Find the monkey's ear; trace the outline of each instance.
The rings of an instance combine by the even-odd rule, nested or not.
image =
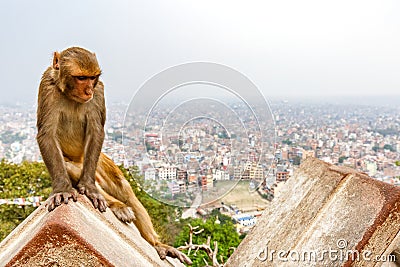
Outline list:
[[[55,70],[59,70],[59,60],[60,56],[59,52],[54,52],[53,57],[53,67]]]

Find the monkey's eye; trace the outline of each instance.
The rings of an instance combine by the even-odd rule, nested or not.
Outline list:
[[[89,78],[86,76],[76,76],[76,80],[77,79],[81,81],[83,81]]]

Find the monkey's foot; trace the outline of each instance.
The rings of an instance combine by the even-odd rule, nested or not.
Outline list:
[[[78,189],[80,194],[84,194],[91,200],[93,204],[95,209],[99,209],[100,212],[105,212],[107,207],[107,203],[105,199],[98,191],[96,187],[97,186],[87,185],[85,183],[84,183],[79,182],[77,186]]]
[[[134,221],[135,220],[135,216],[134,213],[131,208],[122,203],[120,204],[114,203],[110,205],[110,209],[111,209],[116,217],[121,221],[125,223],[129,223]]]
[[[175,248],[167,245],[165,244],[161,244],[161,243],[155,246],[154,246],[159,255],[162,260],[166,258],[166,256],[170,256],[170,257],[179,259],[182,263],[185,263],[189,265],[193,264],[189,257],[181,252]]]
[[[53,210],[58,206],[59,206],[63,203],[68,204],[69,199],[72,198],[76,203],[77,199],[77,191],[73,188],[72,187],[69,191],[53,193],[55,192],[53,192],[49,198],[48,203],[45,205],[48,205],[48,210],[49,212]]]

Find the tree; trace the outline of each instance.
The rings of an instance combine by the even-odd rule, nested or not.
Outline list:
[[[282,143],[285,144],[289,145],[289,146],[293,144],[293,142],[291,140],[287,139],[286,140],[282,140]]]
[[[222,265],[218,260],[218,242],[214,241],[214,249],[211,248],[211,238],[209,235],[206,243],[200,244],[194,244],[193,241],[193,235],[197,235],[203,232],[204,230],[205,229],[196,230],[200,227],[198,226],[194,227],[189,224],[188,225],[190,229],[189,232],[189,242],[187,242],[185,246],[182,246],[178,247],[178,250],[188,250],[188,254],[189,256],[192,250],[193,250],[195,254],[200,250],[205,252],[210,260],[212,261],[212,266],[215,267],[222,267]],[[208,266],[209,266],[208,261],[203,258],[204,263]]]
[[[21,164],[15,164],[9,163],[4,160],[0,162],[0,199],[11,199],[23,197],[38,196],[42,196],[45,201],[52,191],[50,177],[44,164],[36,162],[24,162]],[[139,185],[143,178],[139,176],[135,168],[131,173],[121,167],[125,176],[130,183],[136,195],[148,211],[157,232],[164,243],[173,244],[176,237],[183,227],[186,221],[175,221],[179,215],[178,208],[167,205],[152,198],[143,191]],[[9,233],[31,213],[36,209],[32,206],[4,205],[0,205],[0,240],[4,239]]]
[[[388,150],[392,152],[396,151],[395,150],[392,145],[388,144],[385,144],[383,148],[384,150]]]
[[[196,227],[203,229],[202,233],[193,237],[193,243],[198,244],[206,244],[209,239],[210,248],[215,252],[216,244],[218,247],[217,252],[219,264],[225,262],[233,251],[239,244],[241,240],[237,232],[233,220],[217,211],[213,211],[207,220],[195,219],[178,220],[182,212],[181,208],[171,206],[158,201],[149,196],[141,187],[143,181],[143,177],[139,175],[136,168],[131,169],[128,173],[127,169],[121,168],[125,176],[130,183],[136,195],[146,208],[154,224],[155,229],[160,236],[161,241],[170,245],[181,246],[187,242],[189,235],[188,223]],[[47,199],[52,190],[50,177],[44,164],[36,162],[24,162],[21,164],[15,164],[9,163],[4,160],[0,162],[0,199],[11,199],[23,197],[38,196],[42,196],[43,200]],[[4,239],[8,234],[32,212],[36,209],[32,206],[4,205],[0,205],[0,240]],[[212,262],[204,251],[199,251],[195,254],[191,254],[190,257],[194,262],[194,266],[204,266],[204,260],[210,263]],[[216,223],[218,217],[219,224]]]
[[[204,221],[201,219],[191,219],[189,223],[193,227],[198,227],[199,230],[204,229],[200,233],[192,235],[192,243],[200,246],[209,244],[210,249],[214,252],[216,243],[217,241],[218,251],[217,259],[219,263],[226,262],[228,258],[232,253],[234,248],[235,248],[240,244],[241,240],[234,224],[233,223],[232,219],[227,216],[217,213],[217,216],[213,215]],[[205,261],[212,266],[212,260],[204,250],[199,250],[188,255],[193,262],[193,266],[205,266]],[[174,244],[175,247],[184,246],[189,242],[190,232],[190,227],[185,226],[178,236]],[[218,216],[220,223],[216,223]]]
[[[178,234],[186,223],[186,221],[179,221],[178,219],[180,216],[179,208],[161,202],[153,198],[149,195],[142,189],[141,185],[143,185],[144,180],[143,176],[140,176],[136,167],[131,168],[129,171],[121,167],[120,167],[131,186],[134,192],[137,197],[141,202],[148,212],[152,220],[154,227],[156,231],[159,235],[161,241],[169,245],[173,245]]]
[[[344,161],[345,160],[349,157],[343,156],[339,157],[338,163],[339,162],[341,165]]]
[[[12,131],[8,130],[0,134],[0,141],[5,144],[10,144],[17,141],[21,141],[27,138],[26,134],[20,133],[13,133]]]
[[[35,162],[24,162],[20,165],[9,163],[4,160],[0,161],[0,199],[26,198],[32,196],[42,196],[44,201],[48,197],[51,192],[51,180],[44,164]],[[36,209],[32,206],[5,205],[0,205],[0,240],[4,239],[8,234],[32,212]]]
[[[292,158],[293,162],[293,165],[298,166],[301,164],[301,159],[303,159],[299,156],[296,156]]]

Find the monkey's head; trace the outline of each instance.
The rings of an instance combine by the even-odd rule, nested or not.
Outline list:
[[[55,51],[53,61],[53,69],[57,71],[59,76],[58,79],[59,83],[58,85],[61,91],[69,98],[80,103],[85,103],[91,100],[95,92],[95,88],[101,74],[101,71],[95,54],[85,49],[78,47],[71,47],[61,52],[61,53]]]

